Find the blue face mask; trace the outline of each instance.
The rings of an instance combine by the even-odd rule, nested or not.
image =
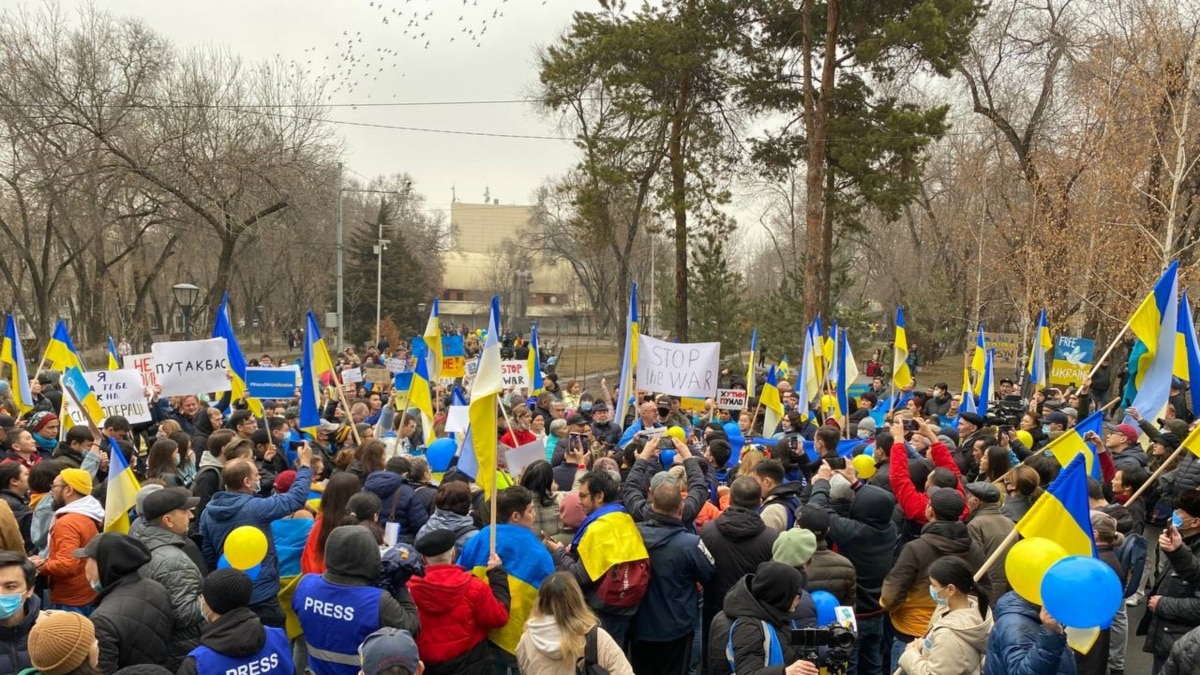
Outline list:
[[[583,412],[589,412],[593,409],[593,404],[589,402],[581,403],[580,408]]]
[[[1172,524],[1177,530],[1181,528],[1183,524],[1183,518],[1176,513],[1172,513]]]
[[[948,604],[948,599],[942,599],[937,593],[931,585],[929,591],[930,595],[937,605],[942,606]]]
[[[1042,429],[1043,433],[1048,434],[1050,433],[1050,427],[1048,424],[1044,424],[1043,426],[1042,424]]]
[[[15,594],[11,595],[0,595],[0,619],[7,619],[13,616],[24,604],[24,598],[22,594]]]

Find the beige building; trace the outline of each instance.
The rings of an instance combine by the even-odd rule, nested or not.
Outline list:
[[[487,320],[488,303],[493,295],[501,294],[503,319],[506,328],[527,334],[532,321],[538,321],[543,335],[591,333],[593,329],[592,313],[584,293],[577,289],[577,280],[569,265],[505,249],[507,240],[520,240],[529,227],[536,206],[454,202],[451,206],[451,249],[441,254],[444,267],[443,286],[440,303],[441,322],[465,323],[472,328],[483,327]]]

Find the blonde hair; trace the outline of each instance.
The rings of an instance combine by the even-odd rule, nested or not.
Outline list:
[[[574,663],[583,656],[587,631],[598,624],[596,616],[586,604],[582,591],[572,575],[566,572],[556,572],[544,580],[538,592],[536,602],[530,614],[531,619],[552,617],[561,633],[560,649],[562,653],[564,663]]]
[[[751,476],[755,466],[765,459],[765,455],[760,450],[747,450],[741,456],[738,468],[738,476]]]
[[[172,434],[182,430],[181,426],[176,420],[171,419],[160,422],[159,427],[159,432],[162,437],[168,437]]]

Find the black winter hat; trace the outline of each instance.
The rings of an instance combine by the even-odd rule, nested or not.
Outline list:
[[[242,571],[232,568],[223,568],[210,573],[204,580],[202,587],[202,596],[205,602],[212,611],[218,614],[224,614],[243,607],[248,607],[253,593],[253,584],[249,577]]]
[[[788,612],[794,599],[798,596],[803,588],[804,579],[800,572],[791,566],[779,562],[768,561],[759,565],[755,573],[749,582],[751,592],[756,599],[769,606],[781,612]]]

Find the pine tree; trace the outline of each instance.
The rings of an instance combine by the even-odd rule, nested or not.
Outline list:
[[[710,219],[700,233],[694,253],[694,263],[689,267],[688,276],[694,311],[690,316],[691,341],[721,342],[725,354],[740,349],[739,341],[744,341],[743,310],[742,299],[744,287],[742,275],[731,268],[725,243],[736,234],[736,225],[730,220],[718,216]]]

